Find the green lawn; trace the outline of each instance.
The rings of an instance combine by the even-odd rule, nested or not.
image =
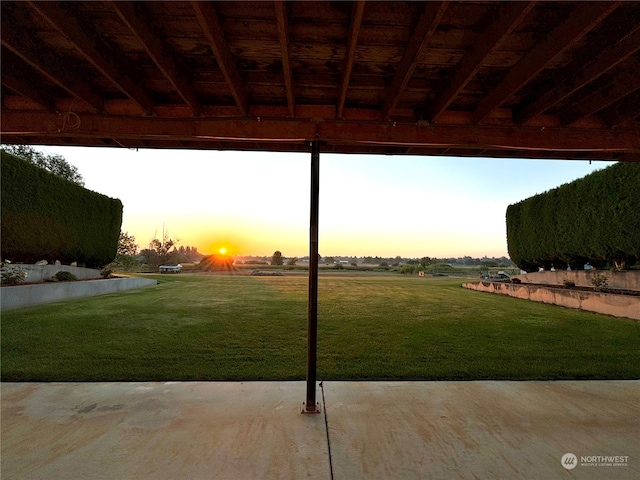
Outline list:
[[[134,291],[6,312],[1,317],[1,369],[3,381],[232,380],[291,380],[304,378],[306,357],[307,278],[303,276],[264,277],[182,274],[173,276],[156,276],[159,286]],[[460,279],[383,276],[320,275],[319,288],[318,378],[335,380],[394,379],[464,380],[483,379],[640,379],[640,323],[462,289]]]

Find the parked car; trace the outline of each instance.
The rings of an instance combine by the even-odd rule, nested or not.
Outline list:
[[[511,278],[508,274],[503,271],[499,271],[497,274],[491,275],[485,275],[481,276],[482,279],[487,281],[498,282],[507,282],[505,283],[511,282]]]

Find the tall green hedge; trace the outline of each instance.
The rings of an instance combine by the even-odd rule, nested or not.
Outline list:
[[[88,267],[100,267],[110,262],[115,258],[122,217],[122,202],[94,192],[2,151],[1,158],[1,257],[16,262],[33,262],[45,259],[51,262],[58,260],[67,264],[75,261]]]
[[[506,215],[508,251],[511,258],[521,269],[534,272],[539,266],[563,268],[569,265],[574,269],[581,268],[587,261],[597,267],[605,267],[621,259],[631,265],[640,259],[640,163],[618,163],[575,181],[509,206]]]

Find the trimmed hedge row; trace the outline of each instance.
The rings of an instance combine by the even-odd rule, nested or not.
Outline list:
[[[52,174],[23,160],[1,151],[1,217],[1,257],[16,262],[30,263],[45,259],[50,262],[57,260],[67,264],[75,261],[88,267],[100,267],[110,262],[115,258],[122,219],[122,204],[120,200],[111,198],[86,189],[74,183]]]
[[[511,258],[522,270],[535,271],[539,266],[561,268],[570,265],[572,269],[581,269],[587,261],[596,267],[601,268],[611,265],[614,261],[624,261],[630,266],[640,258],[640,163],[618,163],[583,178],[509,206],[506,215],[508,251]]]

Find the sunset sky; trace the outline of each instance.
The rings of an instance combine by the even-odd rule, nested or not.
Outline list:
[[[353,256],[412,257],[507,256],[505,213],[508,205],[581,177],[612,164],[607,162],[536,160],[321,154],[319,251],[322,256]],[[122,230],[134,235],[140,248],[145,248],[155,236],[161,237],[163,227],[184,246],[196,246],[201,253],[217,253],[221,247],[235,255],[271,255],[279,249],[285,257],[308,255],[310,154],[235,152],[67,147],[36,147],[40,152],[60,154],[77,167],[89,189],[122,200],[124,207]]]

